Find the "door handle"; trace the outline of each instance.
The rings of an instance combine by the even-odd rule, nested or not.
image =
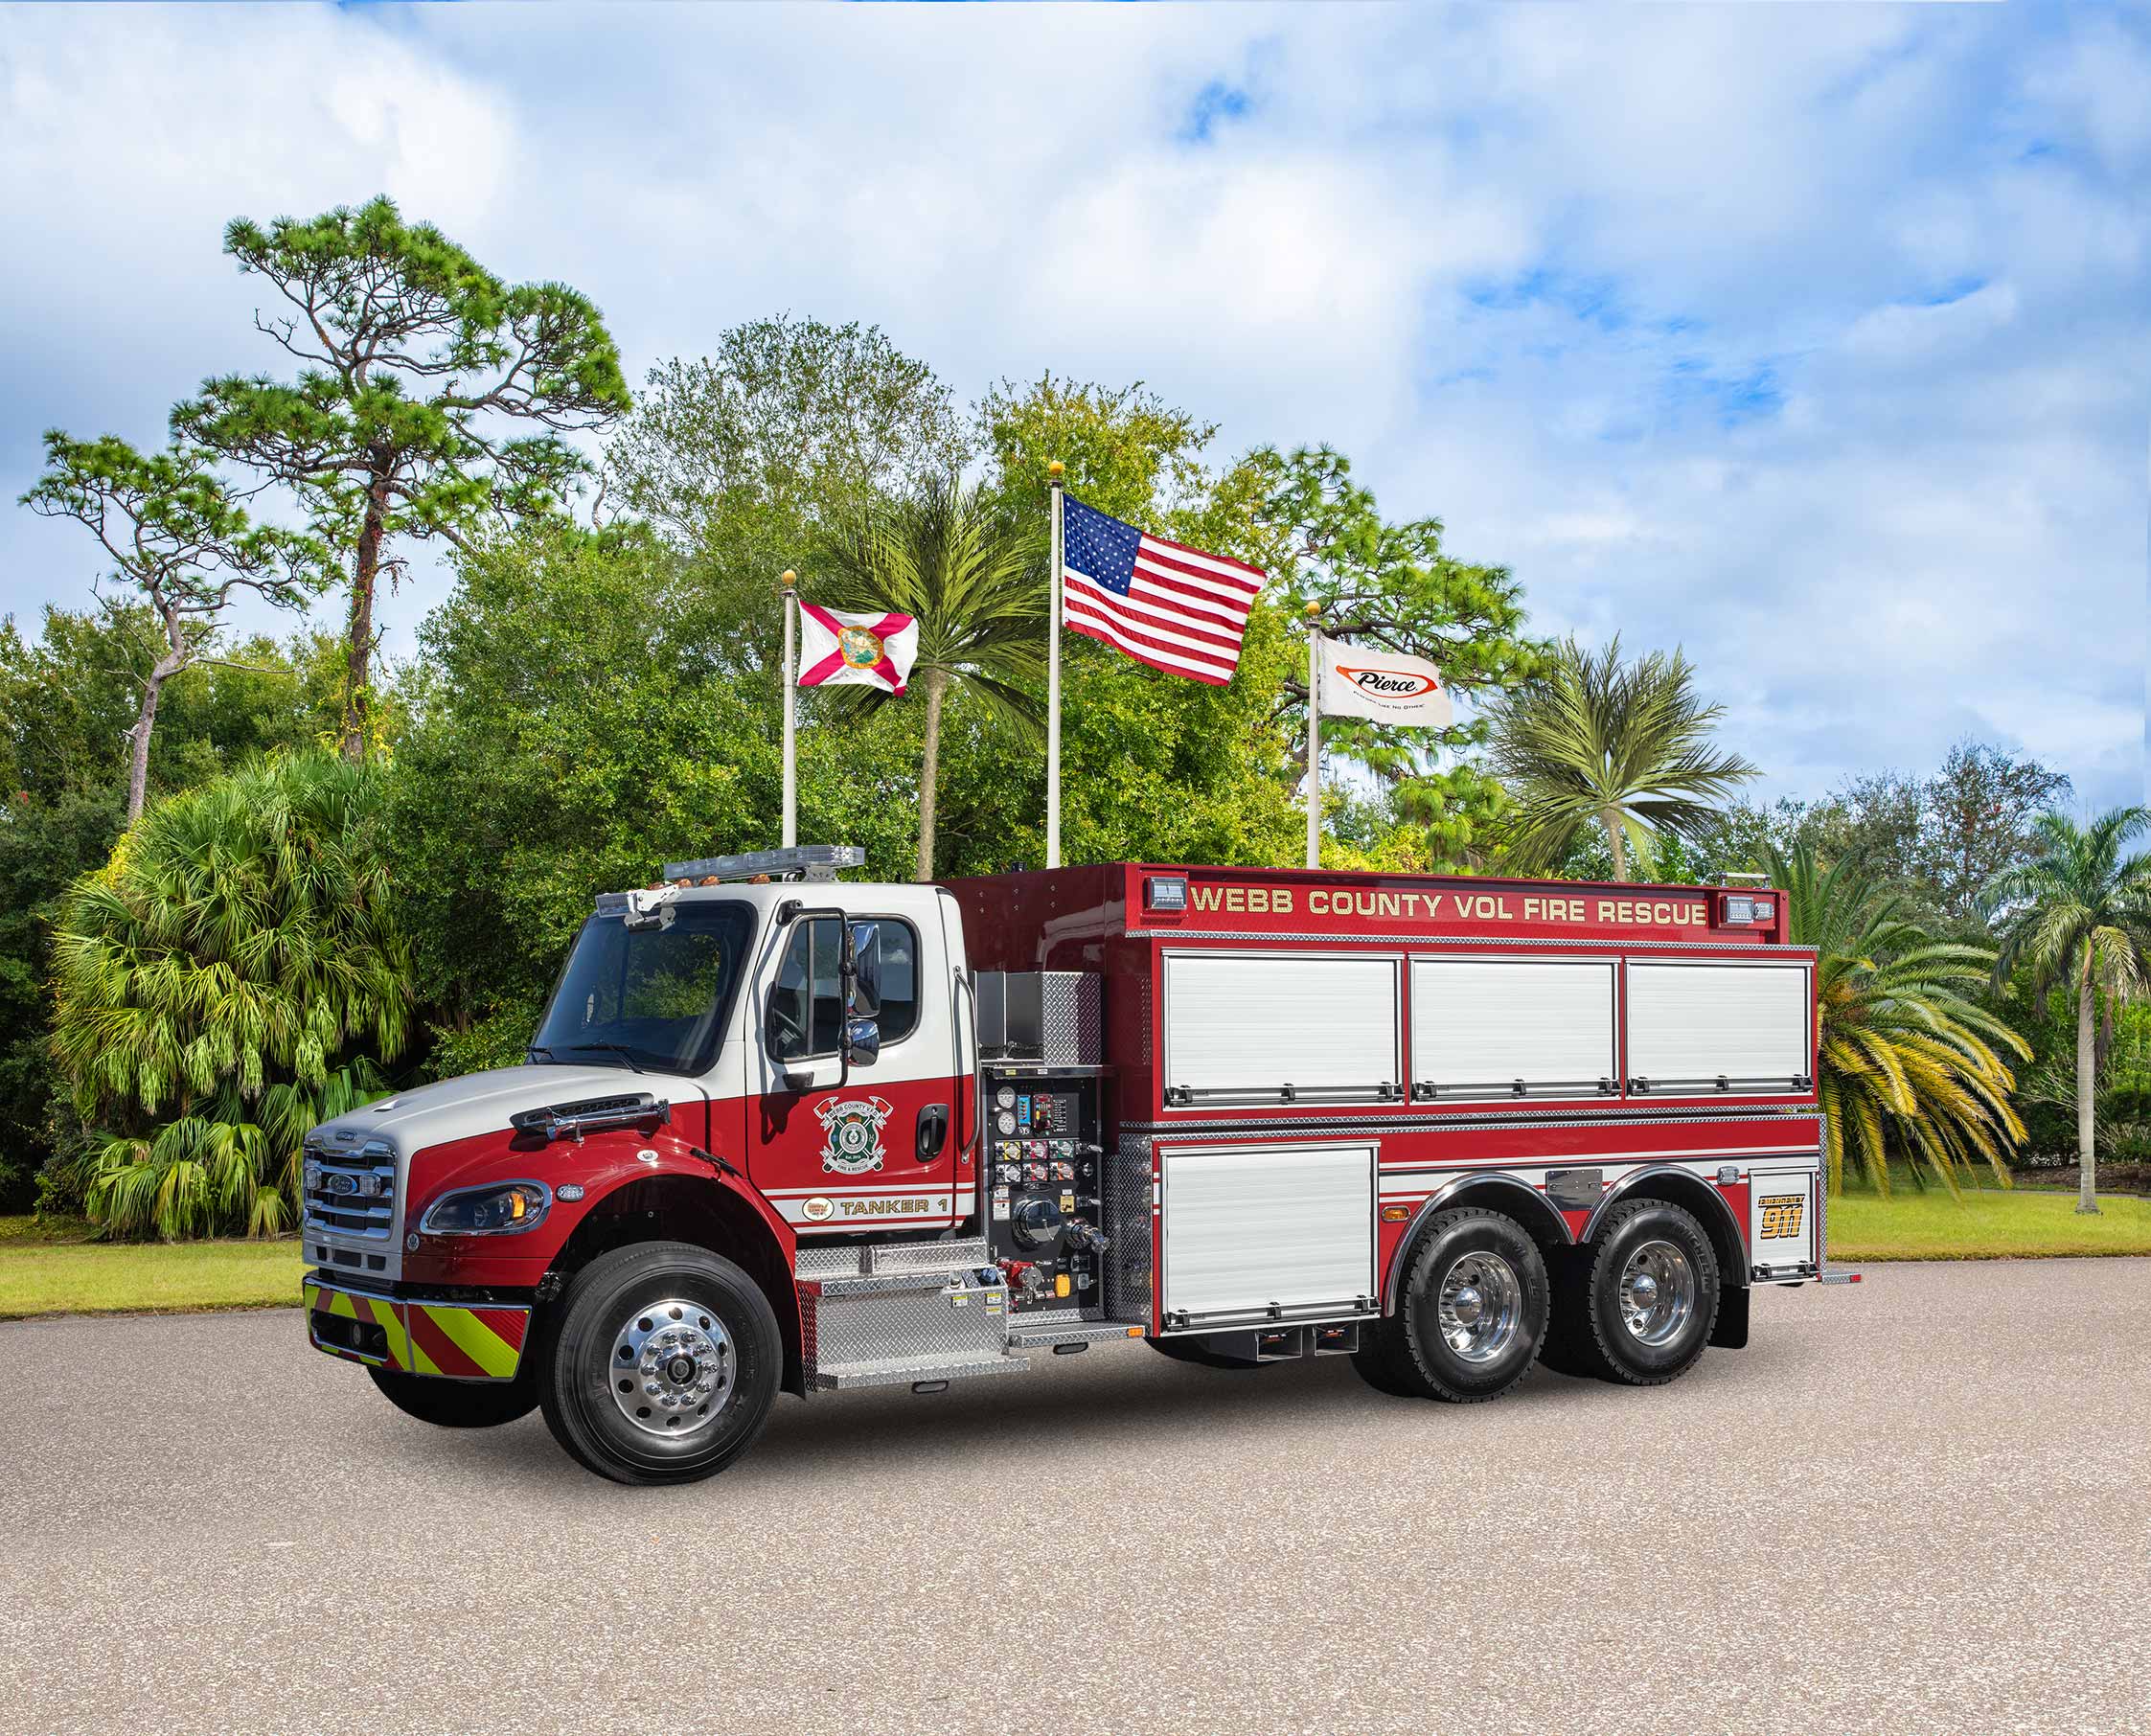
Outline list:
[[[949,1130],[949,1105],[936,1104],[924,1107],[919,1113],[916,1128],[916,1155],[920,1161],[930,1161],[941,1154]]]

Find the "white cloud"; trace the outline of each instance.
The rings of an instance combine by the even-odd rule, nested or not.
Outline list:
[[[2141,186],[2151,144],[2151,54],[2140,22],[2100,13],[1818,10],[1428,10],[1305,9],[826,9],[15,10],[0,57],[0,215],[17,244],[7,289],[0,484],[21,491],[45,423],[156,437],[165,406],[211,371],[275,364],[246,322],[256,298],[217,251],[228,217],[313,211],[386,189],[512,277],[562,277],[602,302],[632,367],[706,349],[724,325],[779,308],[878,322],[964,391],[1047,369],[1153,385],[1224,424],[1226,442],[1339,443],[1396,514],[1439,514],[1458,553],[1514,566],[1541,628],[1685,646],[1775,788],[1812,791],[1864,764],[1925,765],[1966,730],[2041,753],[2104,801],[2140,792],[2151,273]],[[16,512],[0,523],[0,607],[77,596],[89,569],[80,539]],[[400,648],[429,595],[424,574],[389,613]]]

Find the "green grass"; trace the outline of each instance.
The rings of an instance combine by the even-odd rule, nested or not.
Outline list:
[[[304,1262],[297,1241],[222,1241],[176,1245],[104,1245],[85,1241],[86,1226],[42,1223],[27,1218],[0,1218],[0,1319],[61,1313],[188,1312],[201,1310],[297,1305]]]
[[[1968,1187],[1957,1199],[1933,1184],[1923,1193],[1894,1178],[1890,1197],[1852,1191],[1828,1202],[1828,1256],[1832,1263],[2109,1255],[2151,1255],[2151,1199],[2102,1195],[2097,1216],[2077,1216],[2074,1190],[2063,1193]]]
[[[0,1320],[43,1314],[150,1312],[295,1306],[305,1264],[296,1240],[161,1245],[109,1245],[91,1242],[92,1226],[79,1222],[0,1216]],[[1890,1198],[1851,1191],[1828,1204],[1829,1258],[1834,1263],[2104,1255],[2151,1255],[2151,1199],[2106,1195],[2097,1217],[2077,1217],[2074,1194],[1969,1187],[1957,1200],[1934,1186],[1919,1193],[1907,1179],[1896,1182]]]

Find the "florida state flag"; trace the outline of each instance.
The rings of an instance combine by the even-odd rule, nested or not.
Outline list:
[[[902,695],[918,650],[918,627],[915,617],[894,612],[882,614],[833,610],[800,602],[801,643],[797,684],[801,687],[848,684],[875,685],[894,695]]]

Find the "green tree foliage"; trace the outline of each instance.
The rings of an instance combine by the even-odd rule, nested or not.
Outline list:
[[[1960,943],[1936,942],[1905,918],[1903,899],[1882,887],[1853,857],[1821,866],[1812,845],[1800,844],[1788,853],[1767,844],[1764,855],[1773,882],[1787,892],[1790,940],[1818,949],[1819,1091],[1826,1126],[1829,1186],[1841,1190],[1848,1150],[1870,1186],[1888,1193],[1888,1154],[1898,1151],[1954,1193],[1973,1161],[1982,1161],[2007,1186],[2006,1157],[2026,1131],[2010,1099],[2016,1081],[2000,1049],[2028,1058],[2030,1048],[1998,1015],[1973,998],[1992,965],[1993,951]]]
[[[1905,895],[1910,908],[1920,921],[1969,935],[1982,929],[1979,899],[1996,874],[2032,859],[2039,853],[2035,826],[2038,814],[2069,797],[2069,777],[1993,746],[1964,741],[1952,747],[1939,769],[1926,776],[1891,771],[1851,776],[1805,812],[1803,830],[1827,856],[1859,855],[1881,882]]]
[[[2078,1139],[2080,1213],[2095,1213],[2095,1107],[2098,1001],[2134,999],[2151,988],[2151,853],[2125,854],[2128,844],[2151,825],[2151,810],[2130,807],[2111,811],[2084,827],[2053,811],[2040,816],[2032,828],[2042,854],[1995,877],[1983,896],[2001,942],[1993,969],[1998,986],[2022,966],[2035,994],[2064,994],[2074,1005],[2077,1031],[2075,1087]]]
[[[1544,648],[1524,639],[1521,587],[1505,568],[1461,562],[1443,551],[1441,520],[1430,517],[1392,524],[1382,517],[1371,490],[1352,479],[1348,459],[1327,446],[1283,453],[1264,447],[1245,461],[1255,532],[1287,619],[1312,622],[1328,637],[1434,661],[1453,695],[1467,701],[1467,715],[1440,733],[1340,717],[1323,721],[1324,759],[1358,762],[1385,788],[1388,811],[1433,851],[1433,865],[1456,869],[1476,863],[1487,850],[1489,828],[1506,806],[1499,787],[1469,755],[1488,737],[1485,718],[1468,716],[1472,698],[1506,690],[1532,675],[1544,660]],[[1285,706],[1293,729],[1293,753],[1305,764],[1307,688],[1304,665],[1284,686]]]
[[[441,537],[467,548],[488,523],[553,513],[587,465],[564,434],[602,426],[630,406],[616,350],[593,303],[562,284],[506,285],[429,223],[406,223],[391,200],[380,196],[355,210],[340,207],[313,219],[234,220],[225,231],[225,251],[276,290],[286,310],[255,323],[302,365],[296,381],[232,376],[207,380],[197,400],[173,411],[174,431],[290,487],[324,542],[351,560],[342,750],[355,759],[368,746],[377,584],[401,571],[399,539]]]
[[[26,642],[11,621],[0,621],[0,1211],[28,1205],[34,1178],[42,1172],[55,1209],[78,1209],[73,1166],[52,1167],[55,1154],[72,1150],[76,1131],[50,1050],[51,932],[64,890],[77,877],[105,863],[124,825],[129,730],[137,715],[137,683],[159,653],[162,628],[145,606],[77,612],[47,609],[39,638]],[[150,798],[207,782],[261,752],[305,747],[334,737],[341,652],[333,637],[308,631],[280,646],[265,638],[207,640],[204,658],[172,678],[160,705],[149,770]]]
[[[1583,829],[1596,824],[1606,837],[1615,879],[1628,879],[1631,847],[1647,850],[1656,833],[1694,838],[1708,835],[1727,798],[1757,769],[1741,756],[1713,749],[1709,736],[1724,708],[1704,702],[1694,690],[1694,669],[1681,652],[1652,652],[1624,665],[1617,637],[1594,655],[1570,639],[1557,649],[1541,678],[1499,698],[1491,709],[1492,767],[1506,783],[1517,807],[1506,823],[1503,839],[1515,862],[1527,870],[1558,864]]]
[[[146,801],[152,734],[163,691],[172,677],[200,658],[235,591],[250,591],[280,606],[302,607],[322,587],[325,552],[313,539],[253,524],[212,468],[205,452],[182,448],[146,455],[116,436],[83,443],[54,429],[44,436],[48,470],[21,499],[40,515],[74,518],[95,534],[126,595],[107,599],[108,611],[124,611],[137,596],[159,627],[162,643],[139,680],[141,693],[133,724],[126,812],[131,826]]]
[[[605,472],[609,499],[651,525],[691,562],[695,577],[739,626],[727,651],[747,668],[771,669],[779,659],[782,630],[772,585],[782,570],[798,569],[812,586],[812,553],[883,498],[905,496],[962,468],[971,453],[948,388],[927,365],[898,351],[879,330],[782,315],[732,327],[721,335],[711,355],[690,362],[677,358],[651,371],[630,416],[607,445]]]
[[[118,1234],[179,1237],[224,1229],[262,1233],[285,1227],[294,1209],[301,1137],[308,1127],[380,1086],[378,1067],[400,1055],[409,1037],[413,1002],[409,952],[394,905],[380,827],[381,773],[319,752],[265,762],[150,808],[107,865],[72,885],[56,925],[54,1047],[82,1124],[102,1136],[87,1170],[90,1213]]]
[[[645,531],[622,530],[597,535],[558,526],[508,537],[464,560],[456,592],[426,620],[409,693],[411,719],[396,757],[392,827],[400,887],[414,938],[420,993],[438,1022],[436,1066],[450,1073],[518,1059],[571,940],[599,892],[652,882],[667,859],[770,846],[780,832],[781,788],[778,693],[771,681],[728,668],[723,652],[740,625],[721,612],[676,554]],[[870,720],[822,721],[821,694],[807,693],[800,740],[800,835],[864,845],[871,872],[884,878],[916,848],[917,707],[892,706]]]
[[[1299,834],[1291,804],[1293,775],[1276,717],[1293,649],[1275,607],[1257,605],[1234,682],[1218,688],[1156,672],[1081,635],[1063,636],[1063,829],[1064,859],[1074,862],[1126,858],[1270,863],[1293,860]],[[1119,392],[1050,377],[1026,389],[1003,384],[980,404],[977,444],[988,456],[987,486],[996,513],[1020,531],[1041,535],[1048,524],[1048,462],[1064,462],[1066,487],[1077,498],[1148,530],[1242,559],[1254,559],[1248,478],[1238,470],[1213,477],[1201,459],[1213,430],[1137,385]],[[947,728],[938,866],[944,875],[1043,863],[1044,758],[1036,745],[957,697]]]
[[[944,707],[956,692],[1028,749],[1039,729],[1038,689],[1044,675],[1047,605],[1042,540],[992,517],[981,492],[950,478],[928,481],[905,496],[876,505],[829,544],[826,578],[817,582],[813,600],[848,609],[890,608],[918,618],[918,648],[909,681],[922,693],[922,745],[918,788],[919,834],[914,879],[933,879],[939,755]],[[854,689],[872,706],[883,705],[891,696]]]

